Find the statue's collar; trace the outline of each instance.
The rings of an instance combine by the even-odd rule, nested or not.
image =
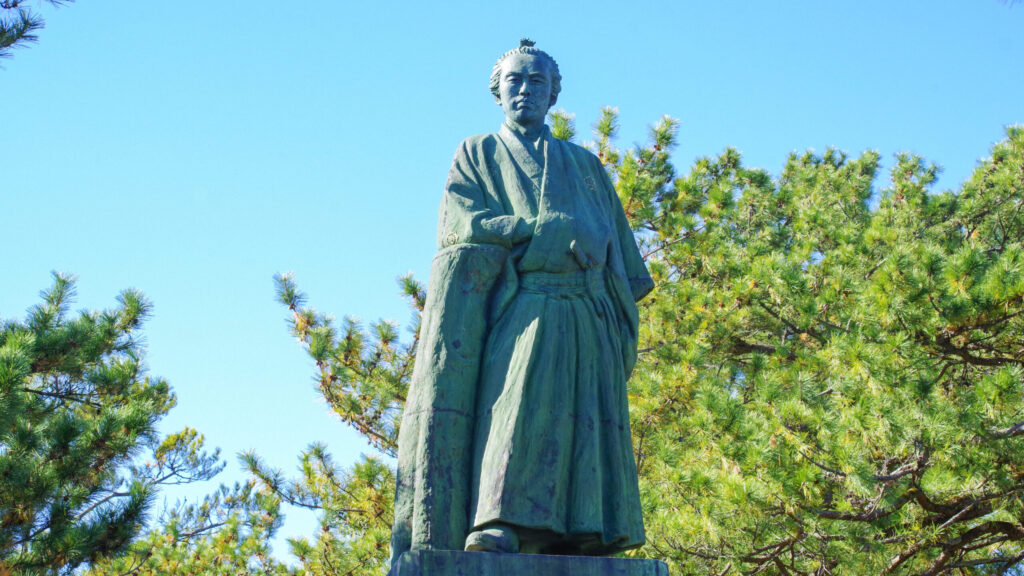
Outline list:
[[[523,146],[534,150],[539,149],[540,143],[550,139],[550,131],[548,126],[544,124],[540,133],[539,138],[535,141],[530,141],[510,126],[507,120],[501,125],[501,135],[506,138],[512,137],[519,141]]]

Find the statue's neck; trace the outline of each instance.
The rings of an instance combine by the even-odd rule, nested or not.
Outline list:
[[[506,126],[512,131],[525,141],[536,145],[544,135],[545,131],[545,124],[541,123],[534,125],[522,125],[510,120],[506,120]]]

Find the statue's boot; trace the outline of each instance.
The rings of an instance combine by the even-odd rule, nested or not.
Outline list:
[[[514,553],[519,552],[520,545],[518,536],[512,527],[501,524],[496,524],[487,528],[475,531],[469,534],[464,547],[466,551]]]

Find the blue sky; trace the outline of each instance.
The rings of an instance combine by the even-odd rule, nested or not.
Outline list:
[[[622,147],[645,140],[647,127],[666,113],[681,121],[676,161],[682,171],[696,158],[736,146],[747,164],[779,173],[789,152],[836,147],[854,153],[876,148],[890,166],[894,152],[913,151],[945,167],[936,189],[956,189],[1009,124],[1024,123],[1024,6],[990,0],[880,2],[611,2],[280,2],[224,0],[186,11],[180,2],[82,0],[60,9],[44,9],[47,25],[37,44],[0,63],[0,85],[5,96],[0,121],[7,143],[0,164],[0,318],[21,318],[56,269],[78,275],[79,308],[108,308],[122,288],[138,287],[156,304],[146,330],[150,372],[170,380],[180,404],[163,422],[164,430],[195,427],[230,461],[222,483],[243,478],[233,455],[252,447],[274,466],[294,471],[297,453],[312,441],[325,441],[340,462],[350,462],[368,447],[330,414],[312,384],[312,365],[285,327],[286,310],[274,301],[272,274],[291,270],[318,310],[406,324],[411,312],[399,295],[395,278],[410,270],[424,282],[435,245],[436,209],[452,155],[462,137],[496,130],[502,118],[486,87],[494,59],[526,35],[558,60],[564,80],[558,107],[575,114],[582,141],[604,105],[620,108]],[[292,510],[282,534],[311,533],[312,517]]]

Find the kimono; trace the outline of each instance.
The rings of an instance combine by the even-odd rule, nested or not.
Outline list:
[[[615,191],[599,159],[579,146],[553,138],[547,128],[536,147],[505,125],[499,133],[471,137],[458,146],[439,211],[438,253],[433,260],[416,363],[400,431],[394,529],[392,539],[393,571],[403,551],[421,549],[462,550],[468,533],[500,521],[550,544],[557,553],[608,554],[639,546],[645,541],[628,416],[626,384],[636,359],[638,314],[636,302],[654,288]]]

